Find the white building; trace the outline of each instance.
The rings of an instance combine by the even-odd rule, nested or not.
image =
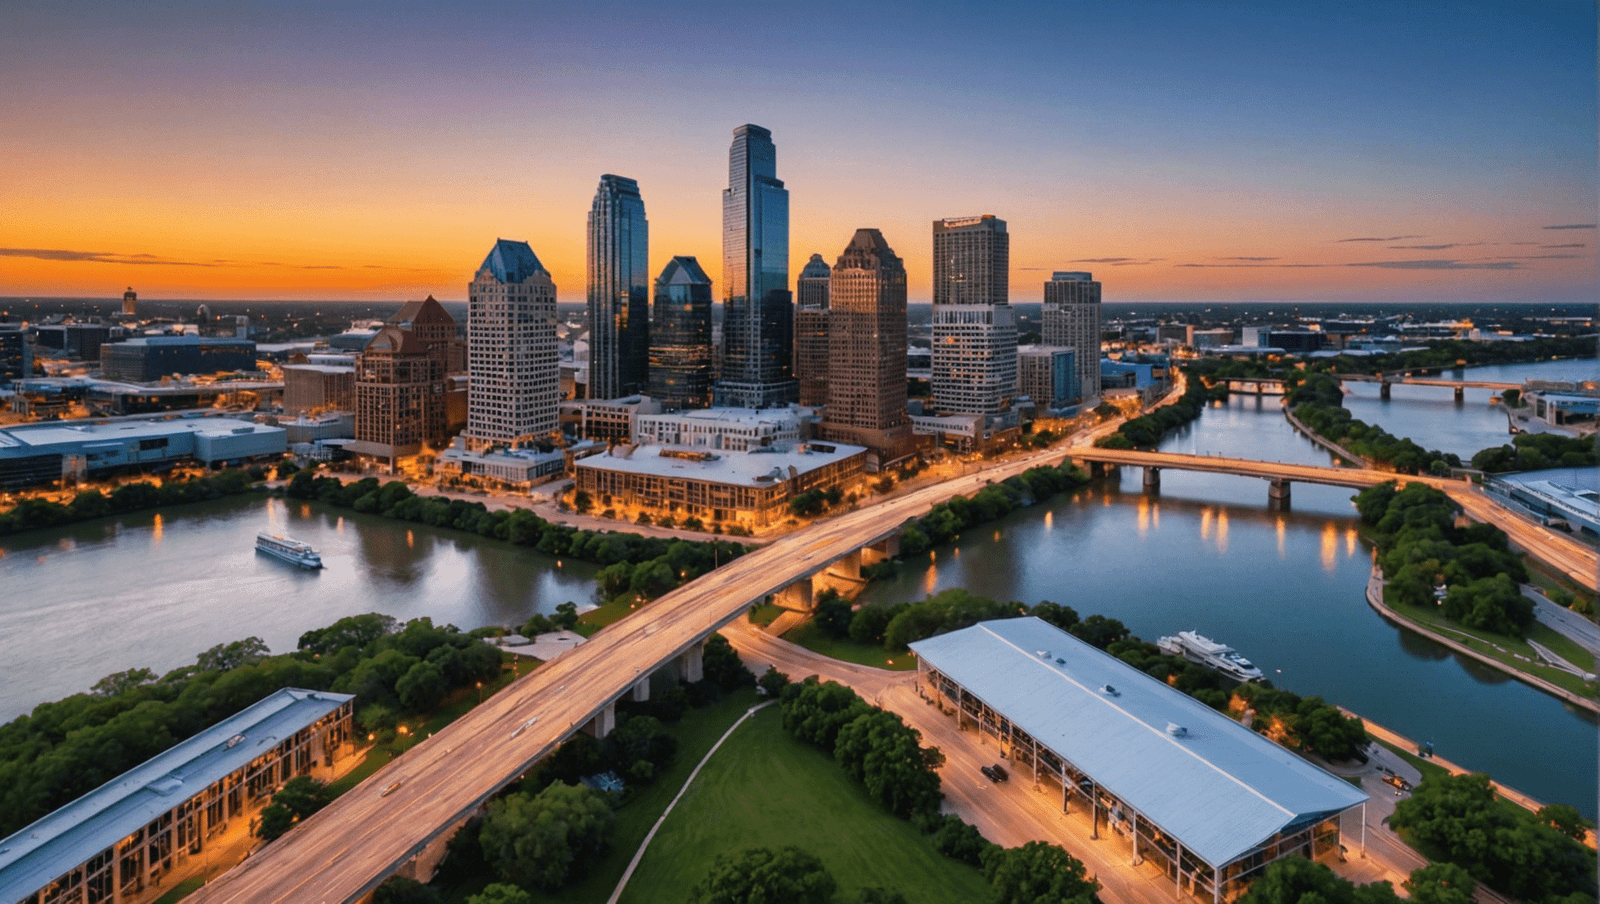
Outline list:
[[[772,409],[712,408],[672,414],[638,414],[635,418],[633,438],[638,443],[740,451],[800,442],[800,409],[791,407]]]
[[[560,384],[556,337],[556,286],[527,243],[500,239],[491,250],[469,286],[468,363],[470,382],[466,436],[468,448],[481,449],[497,444],[512,444],[531,438],[548,438],[556,431]]]
[[[1016,357],[1017,335],[1015,315],[1008,302],[1009,240],[1005,222],[991,215],[934,221],[933,227],[934,271],[932,374],[931,387],[934,406],[945,414],[993,414],[1003,410],[1016,392],[1017,370]]]

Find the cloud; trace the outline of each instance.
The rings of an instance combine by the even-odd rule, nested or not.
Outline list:
[[[1543,255],[1528,256],[1517,259],[1526,260],[1559,259],[1577,259],[1586,256],[1575,254],[1547,254]]]
[[[1255,262],[1266,262],[1279,260],[1279,257],[1259,256],[1229,256],[1227,257],[1218,257],[1217,260],[1232,261]]]
[[[73,262],[106,263],[125,265],[150,265],[212,267],[213,263],[170,260],[147,254],[123,254],[99,252],[52,249],[11,248],[0,248],[0,256],[29,258],[54,261]]]
[[[1103,257],[1099,258],[1075,259],[1068,263],[1081,263],[1104,264],[1116,266],[1142,265],[1164,261],[1164,258]]]
[[[1539,247],[1543,249],[1560,249],[1583,248],[1587,247],[1587,243],[1566,243],[1564,244],[1552,244],[1540,245]]]
[[[1393,250],[1425,250],[1432,251],[1443,250],[1460,247],[1474,247],[1486,244],[1482,242],[1474,242],[1472,243],[1453,243],[1426,245],[1406,245],[1388,246]]]
[[[1359,237],[1340,239],[1335,241],[1340,243],[1359,242],[1386,242],[1424,238],[1427,236],[1417,235],[1397,235],[1399,236],[1377,237]]]
[[[1309,263],[1268,263],[1250,262],[1248,263],[1184,263],[1172,265],[1176,268],[1288,268],[1292,269],[1305,268],[1319,268],[1326,265]],[[1247,258],[1220,258],[1220,260],[1256,260]],[[1263,260],[1271,261],[1275,258],[1264,258]]]
[[[1409,260],[1348,263],[1343,266],[1352,267],[1368,267],[1409,270],[1510,270],[1523,269],[1520,263],[1514,260],[1505,260],[1481,262],[1468,262],[1452,259],[1433,259],[1431,260]]]
[[[1592,223],[1585,224],[1574,224],[1552,225],[1543,227],[1543,229],[1552,230],[1596,229],[1597,224]]]

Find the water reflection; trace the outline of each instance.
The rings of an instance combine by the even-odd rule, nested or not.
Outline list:
[[[152,524],[152,544],[158,544],[161,542],[163,535],[163,518],[161,513],[157,512],[154,516]]]
[[[1322,565],[1325,572],[1332,573],[1336,566],[1338,559],[1338,526],[1332,522],[1328,522],[1322,531],[1320,548]]]

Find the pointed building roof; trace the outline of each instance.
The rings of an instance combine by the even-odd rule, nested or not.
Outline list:
[[[799,279],[828,279],[831,274],[831,269],[820,254],[814,252],[799,274]]]
[[[394,325],[388,325],[379,331],[369,342],[364,350],[363,354],[402,355],[423,355],[427,353],[427,347],[411,332]]]
[[[663,270],[656,282],[665,285],[711,284],[710,279],[693,256],[674,256]]]
[[[447,323],[454,327],[455,321],[434,297],[429,295],[425,300],[407,302],[388,322],[389,324],[400,325],[422,323]]]
[[[899,269],[904,268],[900,260],[890,247],[879,230],[871,228],[863,228],[856,231],[851,241],[839,258],[834,269]]]
[[[495,279],[503,283],[522,283],[536,273],[549,275],[526,241],[498,239],[478,270],[490,270]]]

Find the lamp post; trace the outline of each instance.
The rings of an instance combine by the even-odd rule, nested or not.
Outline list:
[[[481,706],[482,698],[482,682],[481,680],[476,683],[478,694],[478,702]]]

